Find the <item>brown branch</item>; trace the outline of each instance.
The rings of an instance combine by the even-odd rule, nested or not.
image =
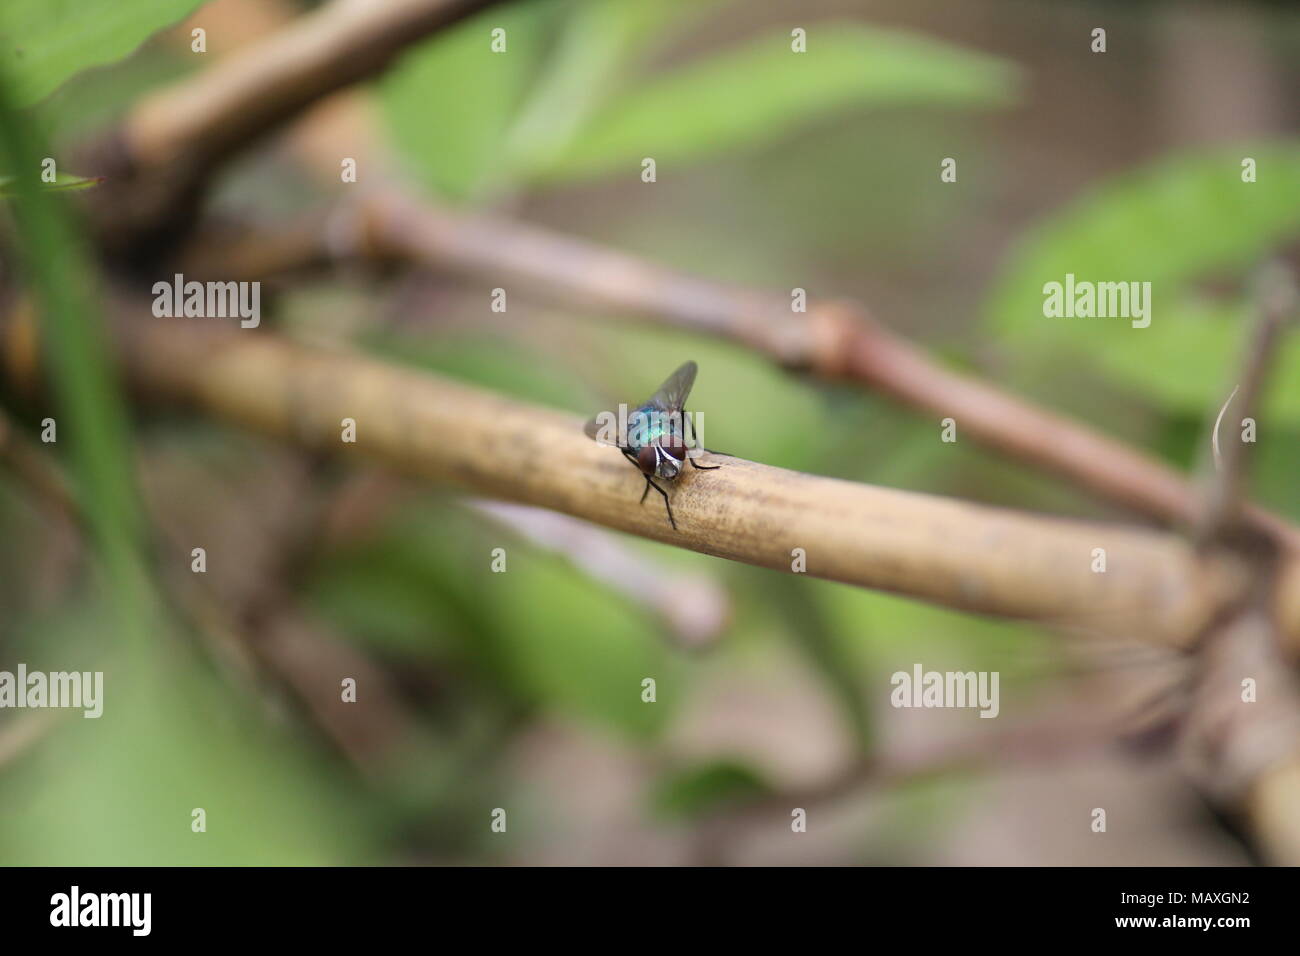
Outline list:
[[[1192,526],[1200,512],[1200,496],[1186,477],[1152,457],[1077,422],[1038,407],[989,384],[941,366],[919,348],[873,320],[862,306],[839,302],[814,302],[808,313],[793,313],[786,297],[683,274],[629,254],[525,224],[478,214],[455,213],[426,202],[410,189],[391,189],[368,196],[328,218],[284,230],[259,231],[247,238],[250,248],[222,236],[186,256],[187,270],[230,278],[262,278],[277,269],[319,265],[346,253],[383,259],[394,257],[439,269],[451,268],[491,278],[494,285],[517,281],[551,292],[569,306],[662,323],[739,342],[790,368],[807,371],[823,379],[856,383],[937,418],[954,417],[965,435],[1041,470],[1063,477],[1100,497],[1172,526]],[[347,139],[365,154],[367,166],[389,167],[365,103],[354,95],[331,111],[317,111],[295,130],[291,141],[300,160],[318,175],[337,173],[333,156],[322,168],[319,144]],[[1245,505],[1246,523],[1300,553],[1300,528],[1262,509]]]
[[[279,550],[269,571],[258,576],[259,587],[234,601],[223,600],[182,563],[163,564],[179,616],[192,622],[213,657],[238,684],[249,686],[263,673],[270,673],[297,696],[318,727],[363,774],[375,775],[404,738],[412,720],[390,688],[390,680],[366,656],[316,622],[310,623],[285,590],[285,581],[296,582],[295,567],[305,559],[301,551],[313,543],[317,525],[310,495],[305,488],[297,509],[288,509],[282,520],[287,525],[273,538]],[[63,473],[37,449],[24,440],[0,410],[0,466],[8,466],[77,538],[89,533]],[[50,720],[19,721],[6,733],[0,731],[0,766],[23,752],[56,725]],[[340,702],[339,678],[353,677],[363,689],[364,706],[350,707]],[[173,554],[185,554],[189,545],[176,534],[173,522],[158,519],[153,523]]]
[[[140,254],[135,245],[143,243],[147,252],[155,251],[174,231],[191,221],[199,191],[213,172],[227,160],[324,97],[383,71],[406,47],[500,0],[337,0],[290,22],[286,27],[240,49],[211,68],[144,99],[101,145],[94,166],[110,178],[110,185],[91,198],[102,241],[116,252]]]
[[[1283,265],[1273,263],[1259,277],[1259,314],[1237,373],[1236,386],[1225,408],[1234,404],[1241,416],[1250,416],[1256,407],[1270,369],[1274,362],[1277,344],[1287,323],[1296,317],[1297,295],[1294,278]],[[1233,533],[1241,523],[1246,481],[1248,444],[1238,439],[1220,445],[1219,428],[1225,412],[1221,411],[1214,421],[1211,443],[1214,453],[1210,480],[1206,482],[1205,501],[1196,530],[1197,539],[1205,545]]]
[[[675,545],[788,572],[793,548],[804,548],[812,575],[894,591],[968,610],[1028,619],[1131,640],[1185,647],[1220,621],[1226,607],[1243,609],[1211,640],[1194,744],[1215,778],[1246,811],[1279,860],[1300,860],[1297,697],[1293,687],[1271,698],[1266,720],[1223,715],[1242,673],[1288,674],[1277,653],[1279,631],[1300,635],[1299,563],[1271,567],[1263,589],[1239,554],[1201,553],[1162,533],[1051,519],[803,475],[719,455],[722,470],[683,478],[673,496],[681,531],[669,529],[655,503],[637,508],[640,479],[615,453],[584,440],[575,419],[355,357],[312,351],[265,336],[217,333],[155,324],[138,327],[127,360],[136,388],[316,449],[378,459],[410,474],[455,482],[479,492],[562,511]],[[744,343],[790,368],[863,385],[931,415],[956,418],[967,436],[1170,525],[1190,525],[1203,511],[1191,483],[1155,459],[968,376],[950,371],[849,303],[818,302],[807,315],[793,314],[785,298],[694,278],[585,242],[506,222],[444,212],[402,197],[379,197],[357,208],[362,252],[536,284],[586,308],[642,317]],[[141,103],[112,138],[115,186],[94,196],[108,251],[149,255],[191,220],[202,185],[232,155],[323,97],[382,69],[410,42],[489,4],[493,0],[338,0],[215,67]],[[1281,519],[1240,502],[1242,468],[1239,458],[1229,461],[1204,513],[1211,530],[1240,522],[1253,532],[1300,552],[1300,532]],[[288,236],[269,268],[324,261],[333,253],[310,231]],[[1248,408],[1262,379],[1267,341],[1243,374]],[[304,676],[302,644],[288,636],[279,665]],[[344,416],[358,421],[359,445],[342,445],[337,431]],[[1089,559],[1094,546],[1108,549],[1110,573],[1092,574]],[[265,245],[243,260],[242,267],[267,269]],[[1272,589],[1273,571],[1286,583]]]
[[[1194,531],[1194,541],[1203,553],[1237,553],[1253,577],[1251,587],[1223,610],[1223,623],[1207,632],[1197,659],[1200,673],[1182,742],[1193,775],[1214,798],[1239,809],[1264,854],[1273,862],[1300,865],[1300,688],[1281,651],[1285,642],[1277,616],[1280,557],[1276,542],[1243,521],[1242,499],[1246,489],[1248,448],[1240,439],[1218,444],[1221,411],[1214,421],[1203,512]],[[1259,317],[1251,329],[1233,392],[1241,415],[1251,415],[1260,397],[1286,324],[1295,316],[1297,299],[1294,279],[1284,266],[1271,264],[1260,275]],[[1246,694],[1246,681],[1256,684],[1254,696]]]
[[[80,515],[74,493],[62,473],[39,448],[26,439],[4,411],[0,409],[0,466],[10,471],[27,487],[50,514],[56,517],[67,527],[81,532]]]
[[[264,335],[168,322],[145,322],[130,330],[125,359],[133,385],[159,400],[188,403],[209,415],[339,456],[379,460],[409,475],[455,483],[481,494],[557,510],[617,529],[709,554],[789,572],[794,548],[805,548],[810,575],[897,592],[962,609],[1042,622],[1130,639],[1178,646],[1247,583],[1232,559],[1199,558],[1187,544],[1165,533],[1044,517],[792,472],[718,455],[719,471],[686,473],[672,494],[680,530],[674,531],[653,501],[639,507],[642,477],[614,450],[587,440],[576,417],[527,405],[438,378],[348,354],[312,350]],[[354,445],[340,442],[341,419],[355,419],[359,438]],[[1092,548],[1108,551],[1108,574],[1091,572]]]
[[[686,275],[628,254],[524,224],[481,215],[453,213],[405,194],[367,196],[351,213],[356,238],[348,245],[360,254],[383,258],[395,257],[441,269],[451,269],[488,277],[497,285],[518,281],[559,297],[568,306],[666,324],[734,341],[765,354],[784,366],[808,372],[826,380],[853,382],[937,418],[953,417],[965,435],[1043,471],[1062,477],[1102,498],[1169,525],[1190,527],[1200,514],[1200,497],[1189,479],[1146,454],[1079,423],[1036,406],[977,379],[943,367],[910,342],[873,321],[859,306],[836,302],[814,303],[807,314],[794,314],[783,297]],[[1249,526],[1282,540],[1288,548],[1300,553],[1300,529],[1266,510],[1248,504],[1243,510]],[[325,256],[299,242],[289,244],[301,258],[319,262]]]
[[[1199,656],[1202,674],[1188,710],[1188,725],[1182,739],[1184,760],[1196,781],[1219,802],[1240,810],[1263,852],[1272,862],[1300,866],[1300,692],[1294,674],[1278,651],[1278,620],[1265,608],[1252,602],[1206,641]],[[1243,682],[1248,678],[1256,684],[1255,699],[1246,700]]]
[[[1103,702],[1099,710],[1096,701],[1076,700],[1067,707],[1057,705],[1033,719],[1022,718],[1010,726],[928,744],[905,753],[859,759],[826,780],[761,796],[742,806],[730,805],[705,824],[725,829],[755,825],[767,818],[788,816],[792,808],[822,808],[875,791],[961,775],[997,772],[1007,768],[1063,762],[1109,748],[1128,730],[1131,714],[1123,713],[1110,702]]]
[[[1167,700],[1171,688],[1183,682],[1177,675],[1145,675],[1127,687],[1112,683],[1083,692],[1075,684],[1047,691],[1048,705],[1017,717],[1004,713],[997,726],[923,743],[873,756],[859,756],[832,775],[818,781],[760,795],[749,801],[726,802],[700,819],[695,838],[710,864],[722,865],[733,860],[735,852],[759,830],[779,821],[788,822],[795,807],[823,820],[840,806],[895,792],[897,788],[941,780],[1059,765],[1108,752],[1149,751],[1148,734],[1169,718]]]

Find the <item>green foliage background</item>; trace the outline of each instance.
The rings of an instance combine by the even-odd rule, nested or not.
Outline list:
[[[1002,670],[1006,694],[1030,687],[1055,653],[1041,632],[814,581],[792,580],[635,540],[625,545],[675,570],[719,579],[734,603],[722,645],[706,659],[672,648],[659,620],[552,554],[510,538],[510,573],[490,575],[485,557],[504,533],[484,516],[437,492],[411,496],[367,542],[321,553],[301,591],[314,617],[396,673],[436,674],[449,693],[435,703],[411,697],[422,722],[377,779],[362,783],[314,738],[304,719],[232,690],[135,564],[130,444],[105,439],[125,431],[126,414],[96,341],[100,324],[92,285],[59,285],[79,247],[62,202],[33,190],[17,199],[33,285],[43,292],[73,449],[68,463],[101,527],[99,558],[84,594],[55,608],[35,606],[24,593],[22,552],[0,547],[0,664],[109,670],[107,713],[101,721],[66,720],[36,753],[0,770],[0,861],[19,863],[323,863],[492,858],[483,807],[522,804],[525,821],[548,813],[511,787],[505,755],[527,728],[552,721],[647,755],[657,771],[642,801],[648,818],[679,823],[770,790],[772,774],[752,752],[681,757],[671,732],[718,669],[743,668],[756,656],[788,654],[819,681],[852,748],[867,754],[879,743],[866,690],[916,659]],[[689,178],[690,187],[628,220],[611,214],[601,239],[710,276],[783,289],[820,267],[845,272],[862,255],[901,264],[940,241],[944,222],[982,215],[997,172],[988,119],[1016,105],[1033,80],[1012,63],[922,36],[834,21],[807,23],[809,54],[792,56],[786,27],[710,44],[705,52],[665,56],[720,4],[550,1],[495,9],[417,47],[373,87],[405,167],[437,198],[472,206],[528,201],[559,207],[635,179],[642,156],[655,156],[661,179]],[[1250,302],[1245,280],[1261,256],[1300,233],[1300,143],[1280,140],[1176,151],[1089,187],[1022,235],[968,311],[987,347],[1007,359],[1010,386],[1057,406],[1061,367],[1075,386],[1067,410],[1188,466],[1206,413],[1222,400]],[[344,279],[285,298],[282,319],[296,333],[333,318],[356,324],[355,343],[376,354],[579,413],[641,396],[687,356],[703,368],[692,404],[707,411],[714,446],[782,467],[1045,510],[1094,515],[1093,503],[965,444],[939,446],[934,426],[861,393],[798,381],[731,345],[536,307],[527,329],[475,323],[481,310],[460,304],[464,322],[387,323],[374,287]],[[62,144],[119,115],[139,94],[195,66],[161,44],[137,46],[199,5],[192,0],[8,2],[1,23],[5,164],[15,181],[41,156],[37,131]],[[1264,409],[1256,494],[1268,505],[1300,520],[1300,337],[1288,342]],[[1041,285],[1064,275],[1154,282],[1156,321],[1140,333],[1119,322],[1044,320]],[[138,429],[135,440],[161,454],[242,462],[265,452],[212,426]],[[0,473],[0,542],[32,541],[45,531]],[[963,154],[963,189],[932,190],[940,155]],[[941,330],[917,332],[959,364],[978,357]],[[210,830],[198,841],[187,826],[192,806],[207,808]],[[509,55],[491,54],[485,36],[493,26],[507,28]],[[99,642],[107,607],[116,606],[120,641]],[[657,676],[659,704],[640,703],[640,680]],[[701,195],[718,214],[681,224]],[[1241,183],[1241,157],[1258,160],[1259,182]],[[245,171],[222,187],[239,200]],[[888,823],[862,841],[890,840]]]

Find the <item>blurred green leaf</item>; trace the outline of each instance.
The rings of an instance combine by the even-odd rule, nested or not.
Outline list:
[[[103,177],[84,177],[66,174],[57,174],[54,182],[39,182],[36,187],[45,192],[70,191],[92,188],[100,184],[104,181]],[[0,175],[0,198],[7,198],[15,194],[15,176]]]
[[[374,820],[356,812],[359,803],[347,780],[330,772],[328,761],[263,718],[259,709],[231,692],[184,655],[170,655],[166,674],[130,667],[122,656],[106,654],[100,639],[106,608],[98,603],[63,609],[34,621],[19,638],[31,669],[103,670],[102,716],[88,720],[77,710],[58,713],[49,734],[0,778],[0,858],[10,865],[316,865],[376,862],[364,848],[373,844]],[[206,811],[206,833],[192,831],[194,808]]]
[[[403,508],[383,534],[365,546],[328,561],[311,589],[319,608],[360,643],[463,665],[523,702],[537,702],[551,712],[638,736],[656,733],[681,699],[684,670],[647,616],[558,557],[532,548],[508,531],[454,508]],[[641,681],[648,676],[657,680],[657,701],[643,703]],[[492,572],[492,548],[506,549],[506,572]]]
[[[203,0],[5,0],[0,17],[0,69],[12,79],[15,102],[24,106],[44,98],[72,76],[88,68],[117,60],[130,54],[152,34],[183,19],[200,6]]]
[[[987,314],[997,331],[1020,349],[1066,350],[1089,359],[1120,382],[1146,395],[1165,410],[1205,414],[1226,397],[1251,302],[1212,303],[1195,291],[1195,281],[1241,275],[1277,245],[1300,234],[1300,143],[1239,145],[1166,158],[1094,188],[1048,218],[1022,240],[1005,265],[987,303]],[[1137,330],[1124,318],[1048,318],[1043,315],[1045,282],[1061,282],[1072,272],[1078,281],[1151,281],[1151,326]],[[1300,339],[1285,342],[1263,411],[1291,423],[1300,423]],[[1258,162],[1258,182],[1241,182],[1241,160],[1248,155]]]
[[[355,643],[391,655],[439,659],[508,687],[510,681],[495,638],[499,629],[494,607],[477,597],[488,567],[487,561],[471,564],[462,558],[467,549],[484,552],[483,527],[461,510],[425,497],[400,506],[371,538],[322,560],[314,572],[310,591],[317,607]]]
[[[766,583],[763,595],[774,613],[785,619],[790,638],[806,656],[831,695],[835,697],[848,724],[858,748],[864,754],[871,753],[874,743],[872,720],[863,695],[862,682],[854,652],[846,646],[843,631],[832,626],[820,597],[824,592],[813,580],[799,575],[776,574]],[[870,625],[867,620],[859,620],[863,629]],[[861,634],[855,634],[853,640],[861,640]]]
[[[503,644],[516,681],[554,708],[640,736],[650,736],[660,729],[682,699],[683,668],[674,661],[655,625],[640,611],[556,558],[530,553],[516,544],[507,551],[516,556],[509,573],[496,575],[487,599],[500,604]],[[656,701],[642,701],[642,680],[656,679]]]
[[[102,716],[90,720],[65,711],[21,763],[24,773],[4,774],[0,834],[5,862],[50,865],[216,864],[358,862],[353,819],[337,811],[337,787],[274,730],[269,730],[179,643],[156,594],[144,554],[144,521],[134,479],[133,443],[93,296],[94,269],[83,239],[59,197],[48,195],[35,176],[12,180],[14,218],[21,232],[25,276],[38,302],[55,392],[70,425],[71,458],[80,500],[104,574],[98,600],[72,610],[60,606],[55,619],[39,615],[8,649],[28,648],[25,660],[47,660],[55,670],[103,671]],[[36,168],[44,148],[24,116],[9,106],[7,87],[0,81],[0,164],[13,169]],[[190,830],[194,808],[208,812],[208,833]]]
[[[1278,429],[1269,441],[1259,443],[1253,453],[1256,457],[1252,465],[1252,492],[1256,500],[1273,507],[1295,520],[1300,520],[1300,495],[1296,495],[1297,477],[1300,473],[1300,428]]]
[[[982,670],[999,671],[1004,710],[1009,704],[1009,691],[1047,673],[1057,672],[1062,664],[1062,646],[1038,625],[969,614],[886,593],[810,581],[816,585],[832,630],[852,637],[845,650],[858,662],[859,692],[867,701],[887,699],[890,691],[889,675],[898,670],[909,672],[915,663],[922,662],[927,670]]]
[[[391,361],[415,366],[521,399],[558,408],[581,409],[581,400],[591,398],[559,362],[540,361],[537,350],[502,337],[444,337],[432,339],[428,336],[385,332],[363,336],[361,340],[368,350]]]
[[[395,140],[433,191],[450,198],[466,198],[501,158],[504,139],[519,105],[535,77],[560,7],[552,1],[508,5],[488,10],[437,36],[405,56],[380,82],[381,101]],[[490,47],[492,29],[506,29],[507,53],[493,53]]]
[[[149,44],[131,56],[108,65],[83,72],[73,77],[42,103],[35,119],[46,125],[48,137],[57,150],[60,145],[88,140],[119,119],[137,102],[157,89],[178,81],[205,66],[205,57],[192,54],[187,48],[176,49],[166,44]]]
[[[621,166],[633,172],[642,157],[654,157],[657,163],[679,163],[718,151],[787,137],[796,124],[817,116],[859,105],[914,105],[987,106],[1008,103],[1014,87],[1014,70],[995,58],[917,36],[847,23],[821,22],[809,29],[807,53],[793,53],[789,33],[778,33],[647,80],[605,108],[538,177],[551,180],[603,173]]]
[[[95,307],[93,259],[61,196],[48,195],[35,176],[15,176],[10,182],[13,216],[20,232],[21,270],[39,308],[46,348],[45,353],[60,411],[72,422],[70,448],[78,502],[86,516],[116,611],[117,635],[136,653],[146,647],[161,616],[144,553],[144,520],[131,457],[131,433],[116,376],[108,361],[107,334]],[[47,150],[40,135],[12,105],[8,79],[0,69],[0,167],[36,170]]]
[[[597,109],[607,101],[618,77],[637,62],[670,25],[679,25],[686,16],[701,14],[713,4],[696,0],[657,0],[656,4],[637,0],[590,0],[574,8],[564,27],[556,50],[547,60],[539,82],[510,131],[498,174],[504,181],[523,176],[552,164]]]
[[[1232,380],[1255,307],[1247,303],[1212,303],[1188,297],[1177,302],[1170,321],[1140,331],[1153,333],[1150,346],[1135,349],[1131,340],[1122,347],[1115,337],[1107,337],[1105,346],[1097,352],[1097,359],[1108,373],[1145,393],[1166,410],[1205,417],[1213,413],[1215,405],[1225,401],[1236,383]],[[1292,336],[1282,340],[1277,347],[1277,367],[1267,383],[1261,408],[1270,418],[1293,425],[1300,425],[1300,338]]]
[[[719,810],[727,805],[750,802],[774,793],[772,786],[756,771],[746,764],[733,760],[719,760],[671,773],[657,783],[652,798],[652,807],[660,814],[668,818],[689,819]]]

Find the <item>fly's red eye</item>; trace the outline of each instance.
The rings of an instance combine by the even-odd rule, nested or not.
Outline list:
[[[652,475],[655,471],[657,460],[656,452],[653,445],[645,445],[638,450],[637,457],[637,463],[642,472],[648,475]]]
[[[665,435],[659,442],[661,449],[678,462],[684,461],[686,454],[686,446],[680,436],[676,435]]]

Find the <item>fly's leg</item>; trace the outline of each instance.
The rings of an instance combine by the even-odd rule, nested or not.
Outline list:
[[[663,497],[670,523],[675,531],[677,528],[667,493],[650,479],[650,477],[642,472],[635,456],[626,448],[619,448],[622,453],[643,475],[647,483],[639,502],[643,505],[649,491],[653,487]]]
[[[636,457],[629,448],[623,447],[619,449],[626,459],[637,469],[638,473],[644,474]]]
[[[720,465],[708,466],[701,466],[696,463],[695,458],[688,453],[687,457],[690,461],[693,467],[698,470],[716,470],[721,467]],[[689,417],[683,408],[683,422],[689,421]],[[696,439],[692,425],[692,442]]]
[[[667,493],[663,488],[656,484],[646,475],[647,486],[643,493],[641,501],[643,503],[650,488],[654,488],[663,498],[671,526],[677,531],[677,528]]]

